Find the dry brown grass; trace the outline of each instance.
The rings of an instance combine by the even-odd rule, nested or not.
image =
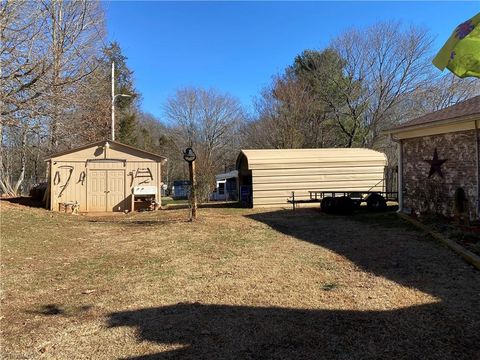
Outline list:
[[[104,217],[63,215],[1,202],[2,312],[1,318],[2,358],[95,359],[231,358],[400,359],[426,358],[437,359],[480,359],[480,274],[441,246],[400,222],[394,214],[345,217],[326,216],[312,210],[288,211],[259,211],[240,209],[201,209],[199,222],[186,223],[187,209]]]

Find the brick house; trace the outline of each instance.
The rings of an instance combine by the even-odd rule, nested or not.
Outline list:
[[[451,217],[454,210],[454,194],[459,187],[464,189],[468,202],[470,215],[472,219],[479,217],[480,171],[480,159],[479,155],[480,139],[480,95],[441,110],[420,117],[409,121],[388,131],[393,140],[398,143],[398,185],[400,190],[399,197],[399,211],[413,211],[422,213],[428,211],[439,212]]]

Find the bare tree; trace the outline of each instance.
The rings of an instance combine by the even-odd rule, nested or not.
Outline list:
[[[183,179],[188,178],[188,174],[182,152],[183,148],[179,148],[176,141],[175,132],[164,124],[157,118],[151,114],[139,112],[137,115],[138,120],[137,137],[139,140],[138,146],[146,150],[165,156],[168,160],[166,164],[162,169],[162,179],[170,187],[175,179]]]
[[[44,24],[42,20],[44,13],[38,3],[22,1],[1,1],[0,6],[0,77],[1,81],[0,94],[2,122],[13,124],[18,117],[18,112],[29,110],[33,108],[32,102],[39,96],[44,89],[39,83],[46,73],[49,67],[45,60],[45,54],[42,50],[41,43],[43,39],[42,31]]]
[[[29,170],[37,174],[40,155],[57,148],[59,136],[64,137],[68,141],[67,135],[72,134],[72,127],[66,123],[72,118],[76,103],[78,86],[91,74],[97,64],[96,56],[100,50],[103,24],[103,14],[98,2],[82,1],[11,1],[5,0],[0,2],[0,99],[1,103],[0,136],[0,190],[5,193],[16,196]]]
[[[177,91],[175,95],[167,100],[165,107],[165,115],[168,120],[173,132],[173,136],[178,149],[183,149],[187,147],[193,147],[198,156],[197,163],[199,193],[204,201],[212,190],[215,172],[220,171],[224,165],[233,161],[237,154],[238,144],[237,130],[244,117],[242,108],[239,101],[227,94],[222,94],[215,91],[196,88],[186,88]]]
[[[274,77],[271,86],[263,90],[260,97],[256,99],[255,104],[257,119],[249,122],[242,128],[243,138],[243,146],[249,147],[272,148],[310,148],[323,147],[328,144],[328,135],[329,127],[325,111],[323,111],[323,104],[318,102],[311,90],[310,85],[303,79],[296,76],[288,70],[286,74]]]
[[[27,154],[26,156],[27,138],[30,131],[39,129],[39,122],[35,118],[36,102],[43,89],[40,83],[48,68],[39,45],[43,23],[41,21],[43,13],[37,3],[18,1],[1,1],[0,6],[0,78],[1,82],[0,91],[0,188],[3,193],[12,194],[17,193],[25,177]]]
[[[103,11],[98,2],[85,0],[77,1],[47,1],[42,1],[43,9],[46,14],[44,30],[48,52],[48,61],[51,65],[50,70],[44,80],[48,90],[44,100],[47,105],[45,113],[49,118],[49,136],[50,149],[54,150],[58,148],[59,140],[63,135],[68,134],[65,130],[64,116],[73,110],[76,100],[76,85],[93,73],[98,65],[98,57],[104,35],[103,30]]]
[[[400,23],[386,22],[376,24],[362,31],[357,29],[349,30],[335,39],[331,45],[344,61],[345,85],[338,88],[343,89],[341,96],[343,101],[338,104],[332,103],[334,112],[352,124],[348,146],[355,144],[354,137],[358,135],[357,145],[369,147],[374,147],[383,129],[391,125],[398,117],[396,111],[400,104],[411,94],[420,88],[426,87],[432,78],[431,51],[432,39],[429,35],[427,30],[417,27],[403,28]]]
[[[416,116],[420,116],[426,113],[436,111],[463,101],[480,94],[480,80],[472,78],[461,79],[450,73],[433,79],[424,87],[417,89],[412,95],[411,99],[412,105],[410,106],[411,110],[408,115],[404,117],[405,119],[412,118]]]
[[[320,51],[306,50],[296,57],[292,65],[287,68],[284,74],[275,77],[270,87],[264,90],[256,104],[257,115],[255,119],[247,123],[242,129],[244,146],[253,147],[287,148],[296,147],[373,147],[393,155],[395,146],[382,133],[385,129],[422,114],[440,109],[478,94],[480,85],[478,80],[459,79],[451,75],[442,75],[431,65],[432,49],[432,39],[426,29],[412,26],[406,27],[396,22],[382,22],[364,29],[352,29],[345,32],[331,42],[328,48]]]

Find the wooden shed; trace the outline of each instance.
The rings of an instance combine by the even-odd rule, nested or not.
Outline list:
[[[480,218],[480,95],[446,108],[410,120],[387,131],[398,144],[399,194],[399,211],[419,213],[434,212],[450,216],[454,214],[454,199],[456,191],[461,188],[465,193],[468,206],[469,217],[473,218]]]
[[[104,140],[52,155],[46,160],[49,165],[48,207],[52,210],[57,211],[66,203],[76,203],[80,212],[107,212],[136,210],[133,195],[134,190],[139,194],[138,199],[146,198],[159,204],[161,199],[161,166],[167,161],[164,157],[114,141]]]
[[[300,200],[309,198],[309,191],[338,191],[342,190],[363,191],[384,191],[384,173],[387,160],[385,154],[373,150],[356,148],[342,149],[280,149],[242,150],[237,159],[237,167],[239,175],[240,201],[254,207],[266,207],[285,206],[288,198],[294,190],[296,199]]]

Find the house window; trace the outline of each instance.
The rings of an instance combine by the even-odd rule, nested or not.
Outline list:
[[[225,183],[219,183],[218,186],[218,191],[219,195],[224,195],[225,191]]]

